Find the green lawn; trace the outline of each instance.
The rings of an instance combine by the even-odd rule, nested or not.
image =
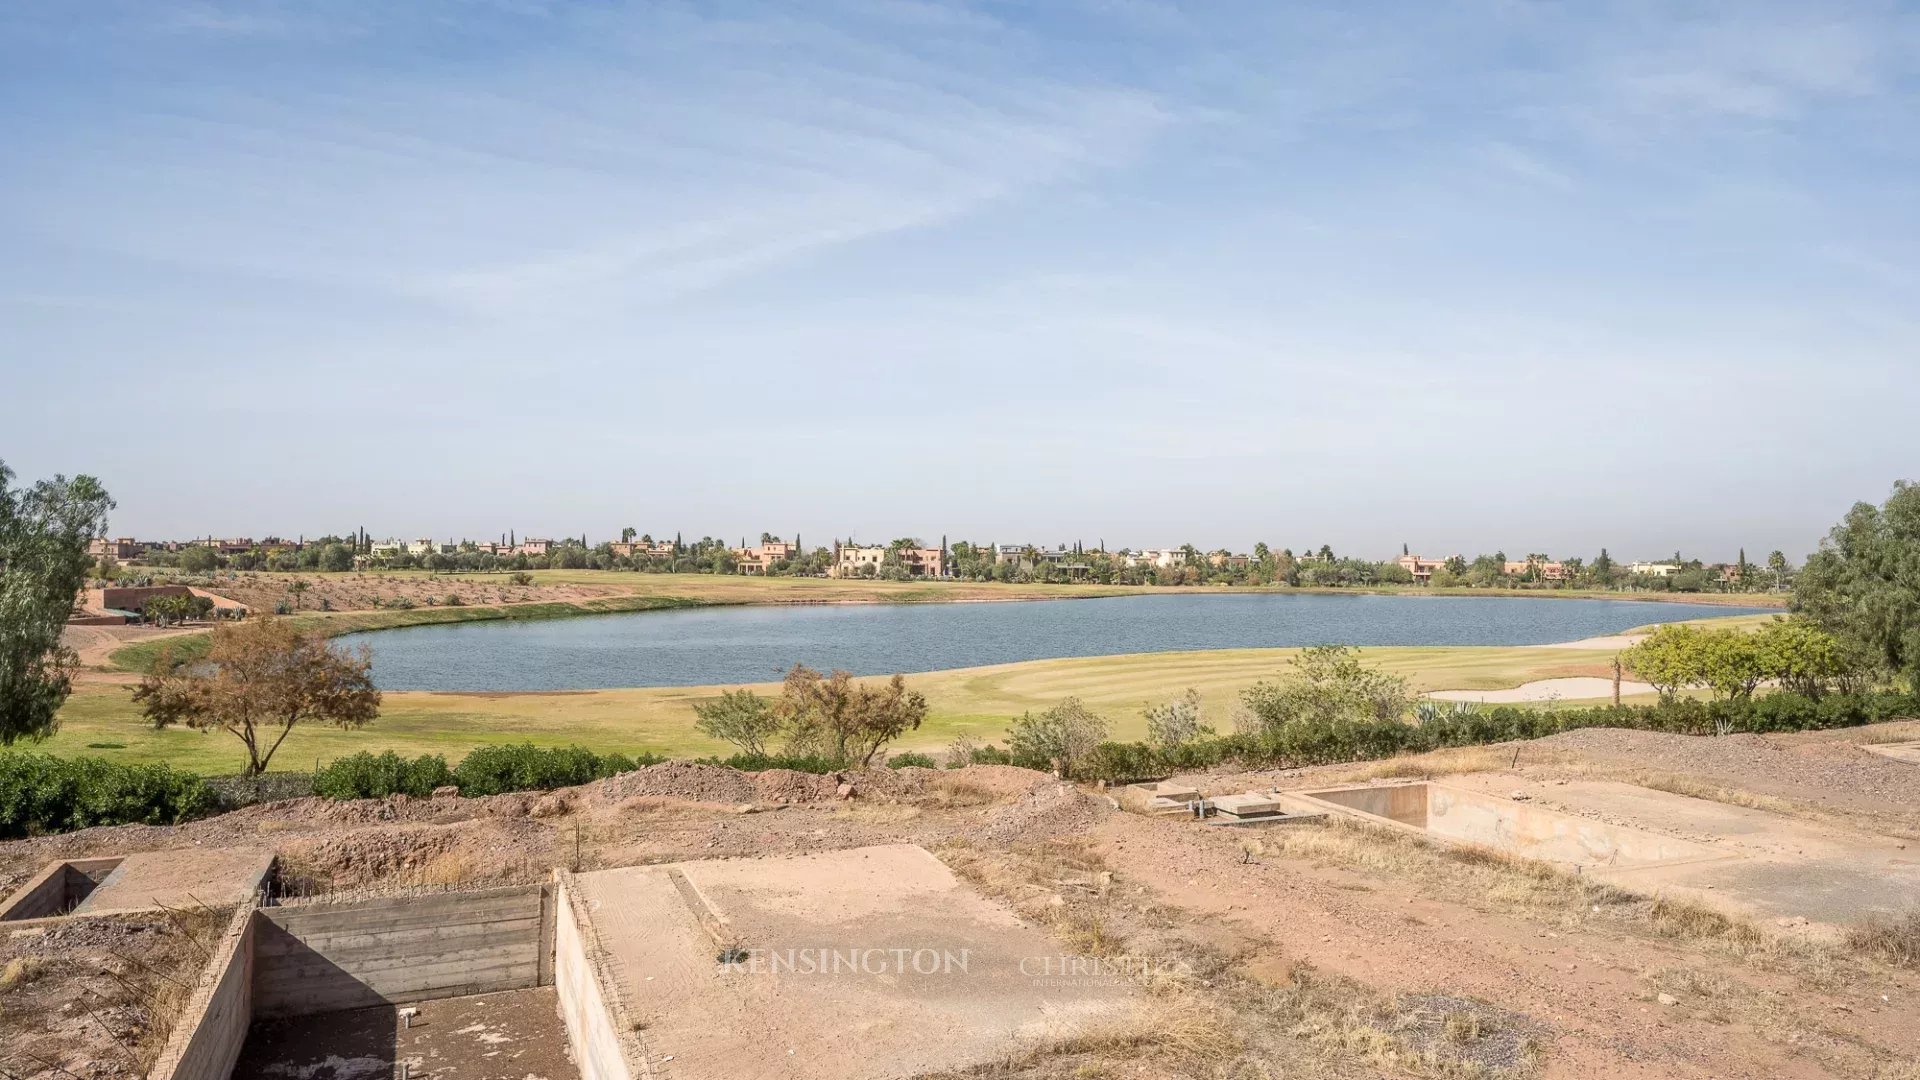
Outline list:
[[[381,718],[357,733],[317,727],[296,729],[275,761],[283,768],[302,768],[362,749],[458,755],[477,745],[527,740],[548,745],[575,743],[597,750],[649,751],[683,757],[726,751],[693,730],[691,703],[718,694],[720,687],[624,689],[560,693],[488,694],[397,692],[386,694]],[[1208,721],[1226,731],[1239,690],[1283,673],[1293,649],[1245,649],[1048,660],[911,675],[908,682],[930,699],[929,723],[902,741],[900,748],[938,750],[963,731],[983,740],[1000,741],[1008,720],[1029,709],[1043,709],[1068,696],[1078,696],[1111,720],[1116,738],[1131,739],[1144,735],[1143,708],[1192,686],[1202,693]],[[61,731],[38,749],[64,754],[96,754],[119,761],[163,761],[205,772],[235,772],[243,759],[237,741],[224,733],[156,732],[143,725],[130,702],[129,685],[96,683],[81,684],[61,713]],[[1497,647],[1370,648],[1361,652],[1367,663],[1407,676],[1416,689],[1499,688],[1553,676],[1604,673],[1611,651]],[[121,743],[124,749],[89,748],[89,743]],[[776,684],[762,684],[761,693],[777,693]]]

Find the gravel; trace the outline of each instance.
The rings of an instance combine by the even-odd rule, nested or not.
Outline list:
[[[1852,739],[1825,732],[1826,738],[1773,735],[1694,736],[1596,727],[1552,736],[1527,745],[1576,753],[1588,757],[1621,761],[1652,770],[1681,773],[1730,783],[1753,792],[1859,810],[1880,811],[1920,811],[1920,769],[1861,749]]]

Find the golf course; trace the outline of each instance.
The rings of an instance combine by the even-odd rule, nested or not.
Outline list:
[[[288,738],[274,766],[296,771],[362,750],[459,756],[475,746],[528,741],[543,745],[577,744],[595,750],[697,757],[730,749],[694,730],[692,706],[737,685],[499,693],[387,691],[377,720],[357,731],[302,724]],[[1008,720],[1075,695],[1110,721],[1115,738],[1134,739],[1145,733],[1141,709],[1193,687],[1201,693],[1206,722],[1229,731],[1240,690],[1283,673],[1295,648],[1248,648],[1061,658],[906,674],[908,683],[930,702],[928,721],[897,744],[896,750],[938,751],[962,734],[983,742],[1000,741]],[[500,619],[547,619],[618,612],[744,604],[972,602],[1113,595],[1226,593],[1226,589],[1159,589],[731,577],[567,571],[535,571],[526,603],[298,612],[289,618],[336,636],[376,628]],[[95,755],[121,762],[161,762],[206,773],[236,772],[244,760],[238,741],[223,733],[148,727],[131,699],[134,679],[165,648],[191,648],[203,630],[166,637],[129,635],[126,644],[82,653],[88,664],[60,715],[60,731],[34,749],[65,755]],[[1405,677],[1414,691],[1503,689],[1550,678],[1611,678],[1617,641],[1587,645],[1376,647],[1361,650],[1365,663]],[[421,585],[435,580],[422,572],[305,576],[321,595]],[[1716,616],[1712,606],[1687,607],[1687,614],[1723,625],[1756,625],[1769,615]],[[1571,591],[1448,590],[1459,595],[1581,598]],[[1750,607],[1779,606],[1778,596],[1719,594],[1708,600]],[[752,687],[770,695],[778,684],[764,681]],[[1433,596],[1433,589],[1380,589]],[[1661,604],[1664,618],[1679,613]]]

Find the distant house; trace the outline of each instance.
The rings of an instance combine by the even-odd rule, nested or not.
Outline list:
[[[405,549],[404,542],[391,538],[383,540],[370,542],[368,554],[373,558],[389,558],[401,554]]]
[[[144,554],[147,546],[132,538],[119,538],[115,539],[99,538],[90,542],[88,550],[89,555],[95,558],[112,558],[119,561],[124,561],[136,558]]]
[[[1678,563],[1664,562],[1632,562],[1627,568],[1629,574],[1636,575],[1642,575],[1665,578],[1680,571],[1681,567]]]
[[[756,547],[731,549],[736,562],[736,571],[743,574],[756,575],[766,575],[775,563],[792,559],[798,551],[792,545],[784,541],[768,541]]]
[[[893,549],[882,546],[836,545],[834,561],[830,572],[833,576],[843,578],[861,575],[865,567],[871,566],[877,575]],[[942,548],[900,548],[899,553],[900,564],[909,576],[931,578],[948,577],[947,554]]]
[[[549,555],[556,543],[550,539],[527,539],[520,542],[514,549],[514,554],[538,557]]]
[[[1160,549],[1147,549],[1128,555],[1127,566],[1148,566],[1159,569],[1173,568],[1183,564],[1185,557],[1184,552],[1178,548],[1164,548]]]
[[[1416,584],[1428,585],[1434,572],[1444,567],[1444,560],[1435,560],[1408,554],[1396,559],[1397,564],[1408,571]]]
[[[1509,561],[1504,564],[1503,573],[1508,576],[1525,576],[1529,571],[1533,571],[1539,580],[1550,581],[1562,581],[1567,579],[1568,572],[1564,564],[1556,561],[1533,560],[1523,561]]]

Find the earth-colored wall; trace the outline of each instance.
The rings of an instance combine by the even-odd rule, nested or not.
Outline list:
[[[542,930],[546,914],[545,885],[527,885],[413,896],[385,897],[337,903],[305,902],[263,909],[257,944],[252,1008],[261,1017],[303,1015],[377,1005],[536,987],[551,970],[542,959],[543,946],[552,938]]]
[[[582,1080],[633,1080],[607,990],[600,977],[602,961],[598,947],[590,939],[585,917],[574,909],[577,901],[564,876],[556,888],[553,976],[562,1019]]]
[[[258,916],[250,904],[237,909],[219,945],[203,971],[166,1047],[148,1074],[149,1080],[227,1080],[245,1043],[252,1019],[251,988],[253,969],[253,942]]]

